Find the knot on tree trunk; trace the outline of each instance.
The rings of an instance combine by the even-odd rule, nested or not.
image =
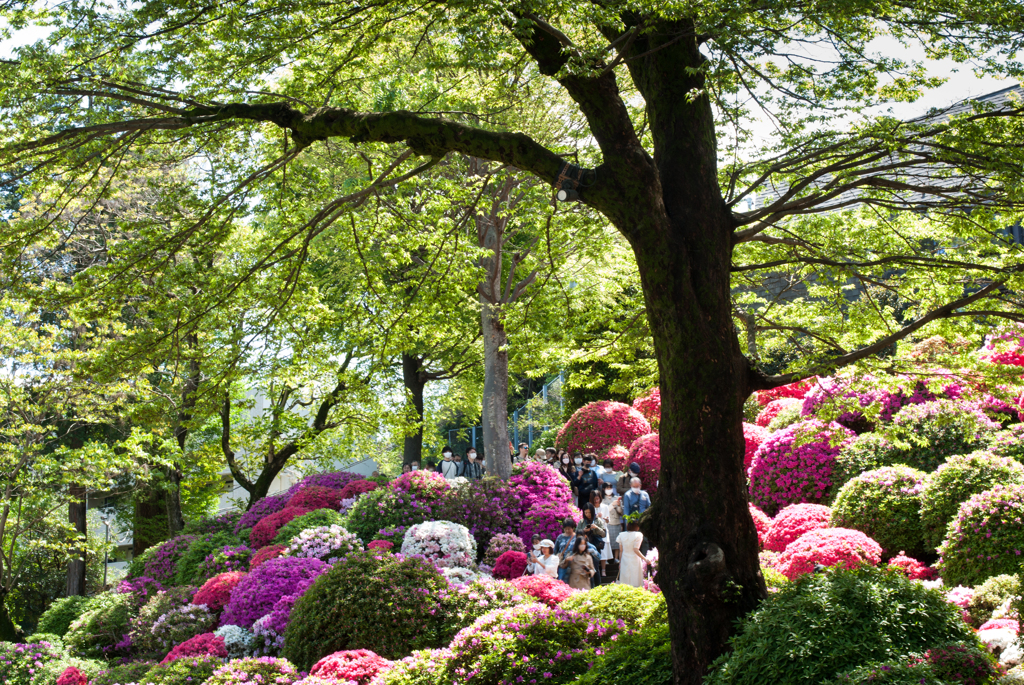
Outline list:
[[[701,594],[705,593],[720,586],[727,569],[724,552],[721,547],[712,542],[704,542],[696,545],[691,552],[688,560],[687,569],[691,586]]]

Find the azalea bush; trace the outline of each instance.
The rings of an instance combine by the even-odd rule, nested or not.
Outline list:
[[[212,633],[203,633],[190,638],[173,647],[159,664],[165,664],[188,657],[194,657],[209,656],[219,658],[227,658],[227,652],[223,638]]]
[[[284,644],[284,635],[295,604],[315,581],[315,579],[308,579],[302,581],[289,593],[279,598],[274,604],[270,612],[254,622],[253,627],[253,649],[255,653],[267,655],[277,655],[280,651]]]
[[[770,434],[768,430],[758,425],[743,422],[743,431],[745,444],[744,461],[744,468],[750,468],[757,449],[767,439]]]
[[[464,525],[443,521],[430,521],[411,526],[405,533],[401,550],[405,556],[422,556],[438,567],[470,567],[476,560],[476,542]]]
[[[415,471],[403,475],[385,487],[366,493],[358,498],[347,513],[346,528],[360,537],[365,543],[382,536],[390,538],[392,542],[400,543],[406,529],[412,525],[435,519],[451,486],[442,475],[427,471]]]
[[[445,622],[443,632],[448,640],[461,630],[473,624],[475,620],[492,611],[535,602],[534,598],[516,588],[512,583],[503,580],[477,579],[470,583],[439,590],[438,595],[444,608],[443,613]]]
[[[226,545],[208,554],[198,566],[195,575],[198,583],[227,572],[247,571],[254,551],[246,545],[240,545],[234,546]]]
[[[337,510],[342,499],[341,490],[312,485],[300,488],[288,500],[286,508],[291,507],[303,508],[308,510],[327,509]]]
[[[658,604],[660,595],[654,594],[644,589],[616,583],[599,586],[586,592],[579,592],[563,600],[559,605],[563,610],[587,614],[594,618],[615,621],[622,621],[627,629],[636,629]]]
[[[333,490],[342,491],[351,483],[362,480],[365,477],[356,473],[345,471],[314,473],[306,476],[288,492],[293,492],[298,489],[313,486],[327,488]]]
[[[293,665],[282,659],[267,657],[252,657],[232,660],[216,669],[203,685],[291,685],[300,679],[300,675]]]
[[[758,534],[759,546],[763,548],[765,543],[767,533],[770,528],[772,521],[766,514],[752,504],[748,504],[748,508]]]
[[[516,578],[510,581],[515,588],[550,606],[554,607],[577,592],[577,591],[565,583],[546,575],[530,575]]]
[[[974,589],[964,608],[972,626],[978,627],[990,620],[996,610],[1005,605],[1008,601],[1020,596],[1021,592],[1020,578],[1016,575],[1002,574],[987,579]]]
[[[174,607],[160,617],[153,623],[146,641],[136,646],[140,649],[146,647],[147,651],[158,654],[165,653],[173,647],[198,635],[212,631],[216,624],[216,616],[204,605],[187,604],[183,606]]]
[[[56,680],[56,685],[88,685],[88,676],[75,666],[68,666]]]
[[[851,528],[861,531],[880,544],[886,557],[893,556],[902,550],[917,554],[923,552],[924,546],[921,518],[921,494],[926,474],[910,467],[897,465],[866,472],[851,480],[840,489],[832,508],[831,525],[840,528]]]
[[[0,681],[6,685],[31,685],[31,681],[35,671],[52,662],[58,662],[65,657],[64,651],[60,645],[46,640],[15,644],[8,642],[0,642]]]
[[[361,540],[355,535],[339,525],[331,525],[304,530],[292,539],[283,555],[295,557],[319,559],[328,562],[343,558],[356,551],[361,551],[363,547]]]
[[[353,682],[357,685],[367,685],[377,674],[391,666],[392,662],[367,649],[346,650],[333,653],[317,661],[310,670],[310,675],[326,678],[344,683]]]
[[[842,566],[850,568],[865,564],[876,566],[881,560],[882,550],[878,543],[859,531],[840,528],[829,528],[810,531],[788,545],[776,564],[776,569],[791,580],[814,571],[816,563],[826,567]]]
[[[907,556],[902,550],[899,554],[889,559],[887,563],[887,567],[899,569],[906,577],[912,580],[933,580],[938,576],[938,572],[933,568],[914,558]]]
[[[238,544],[238,537],[228,532],[218,533],[195,538],[184,552],[179,557],[174,578],[174,585],[200,585],[211,576],[204,575],[199,568],[208,556],[225,547],[230,547]],[[211,569],[211,565],[204,565],[203,570]]]
[[[151,661],[130,661],[121,664],[110,666],[102,670],[89,680],[89,685],[127,685],[141,681],[144,677],[157,663]]]
[[[601,401],[586,404],[575,412],[558,433],[554,447],[572,452],[595,452],[602,458],[608,449],[616,445],[630,445],[641,436],[651,433],[651,425],[639,411],[623,403],[608,401]]]
[[[280,598],[293,593],[305,581],[314,579],[330,570],[331,566],[317,559],[289,557],[281,557],[266,561],[243,578],[232,592],[228,603],[221,618],[221,625],[233,624],[250,629],[256,620],[269,613]]]
[[[1011,458],[997,456],[989,452],[978,451],[965,455],[955,455],[950,457],[927,477],[921,497],[921,513],[923,532],[926,544],[931,551],[938,549],[946,535],[947,529],[956,516],[961,504],[974,496],[990,489],[999,484],[1007,485],[1024,483],[1024,466]]]
[[[261,519],[253,528],[250,533],[250,545],[257,550],[272,543],[279,529],[292,520],[309,512],[308,509],[297,507],[288,507],[278,512]]]
[[[360,479],[348,483],[342,490],[340,494],[342,500],[355,498],[370,491],[376,490],[380,485],[374,481]]]
[[[767,514],[773,515],[787,505],[805,502],[820,503],[826,499],[831,482],[832,467],[836,456],[842,448],[853,436],[852,432],[836,423],[826,424],[816,420],[801,422],[771,435],[757,450],[749,473],[751,501]]]
[[[96,658],[108,656],[116,656],[115,649],[124,639],[129,630],[129,621],[133,607],[131,595],[114,592],[105,592],[94,597],[89,603],[86,611],[79,618],[72,622],[64,638],[65,645],[80,656]]]
[[[953,400],[937,400],[937,401],[903,407],[894,417],[892,423],[886,430],[886,437],[898,447],[897,453],[892,456],[892,463],[903,463],[927,472],[935,470],[944,460],[953,455],[969,453],[983,445],[1002,427],[983,413],[966,403]]]
[[[548,465],[533,461],[513,463],[512,472],[509,483],[519,495],[522,514],[524,515],[530,510],[539,505],[562,503],[568,505],[575,502],[570,483],[554,468]]]
[[[190,519],[181,533],[192,535],[203,536],[226,532],[237,534],[235,529],[245,511],[231,511],[226,513],[212,516],[206,516]]]
[[[649,423],[654,431],[658,430],[660,424],[661,412],[661,401],[660,388],[656,386],[648,391],[643,395],[635,398],[632,404],[633,409],[637,410]]]
[[[245,576],[246,572],[235,571],[220,574],[206,581],[193,597],[192,604],[199,605],[205,605],[213,615],[218,615],[227,606],[231,592]]]
[[[204,683],[222,663],[222,659],[218,657],[207,656],[181,658],[164,664],[158,664],[146,672],[145,676],[139,681],[137,685],[196,685],[196,683]]]
[[[760,390],[755,393],[758,404],[763,407],[767,406],[774,402],[781,400],[802,400],[816,384],[817,378],[808,378],[788,384],[765,390]]]
[[[280,494],[265,497],[258,500],[241,516],[233,531],[244,540],[248,538],[248,534],[242,531],[250,531],[260,520],[285,508],[291,496],[289,492],[279,493]],[[255,549],[258,545],[251,545]]]
[[[527,512],[520,528],[520,538],[525,545],[531,545],[533,534],[540,535],[541,539],[549,539],[554,540],[562,531],[562,525],[565,519],[571,519],[577,522],[581,519],[581,512],[576,506],[560,502],[550,502],[536,505]]]
[[[238,626],[232,625],[225,625],[214,631],[214,634],[222,639],[229,658],[240,658],[251,654],[253,647],[254,637],[252,632]]]
[[[780,553],[784,551],[789,544],[808,532],[821,529],[828,528],[832,510],[828,506],[813,504],[795,504],[784,507],[771,522],[764,539],[764,549]]]
[[[273,544],[287,546],[292,539],[307,529],[325,526],[343,525],[344,517],[338,512],[331,509],[322,508],[314,510],[296,517],[279,528],[273,540]]]
[[[514,483],[491,477],[477,480],[468,480],[449,490],[442,499],[437,510],[436,520],[448,520],[465,526],[476,541],[478,552],[483,552],[494,535],[510,534],[519,531],[522,519],[522,508],[521,497],[525,489]]]
[[[520,577],[524,574],[528,561],[527,553],[514,550],[510,550],[501,554],[496,561],[491,574],[496,578],[508,580]]]
[[[643,488],[653,495],[657,489],[657,485],[660,475],[660,439],[658,434],[652,433],[637,438],[629,447],[628,464],[615,465],[622,470],[626,470],[629,464],[638,463],[640,467],[640,476]]]
[[[137,564],[135,559],[129,569],[128,577],[148,576],[165,586],[174,584],[179,560],[197,538],[193,535],[179,535],[146,550],[138,560]]]
[[[1016,484],[1007,486],[998,485],[987,491],[973,496],[961,505],[955,518],[949,526],[946,538],[938,549],[941,557],[937,565],[946,584],[977,585],[992,576],[1017,573],[1024,558],[1024,485]]]
[[[279,545],[275,544],[266,546],[259,549],[251,558],[249,570],[254,570],[267,561],[281,556],[288,547],[285,545]]]
[[[493,568],[496,564],[499,557],[506,552],[511,551],[523,553],[525,559],[526,547],[523,542],[518,536],[513,534],[503,533],[492,537],[487,548],[482,562]]]
[[[41,615],[37,624],[36,632],[61,636],[65,635],[71,623],[78,618],[86,611],[90,598],[78,595],[58,598],[52,602],[45,612]]]
[[[198,589],[190,586],[173,586],[153,594],[139,610],[137,615],[130,620],[129,638],[131,646],[136,654],[162,658],[168,649],[154,632],[153,627],[170,612],[190,605]]]
[[[773,400],[767,404],[759,411],[755,420],[756,425],[762,427],[767,428],[776,417],[784,410],[789,409],[792,411],[796,411],[798,416],[803,403],[801,399],[789,397],[786,397]]]

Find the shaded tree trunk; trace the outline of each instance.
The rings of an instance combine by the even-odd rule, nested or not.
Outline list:
[[[422,466],[424,403],[424,393],[426,382],[423,372],[423,359],[418,356],[403,352],[402,359],[403,382],[409,393],[409,397],[417,422],[417,430],[413,436],[406,435],[404,439],[403,452],[403,465],[409,465],[415,462]]]
[[[6,605],[6,597],[8,593],[5,589],[0,589],[0,642],[11,642],[18,643],[23,642],[23,637],[11,618]]]
[[[507,481],[511,474],[511,460],[508,448],[508,432],[507,427],[508,369],[507,338],[499,307],[489,304],[481,298],[481,319],[483,336],[485,376],[482,412],[482,427],[485,462],[487,473]]]
[[[167,539],[169,534],[167,511],[164,492],[153,488],[147,488],[143,497],[135,500],[133,515],[133,555],[137,556],[141,554],[147,549]]]
[[[86,595],[86,564],[85,560],[86,550],[83,542],[83,547],[77,551],[76,556],[69,561],[67,575],[66,594],[69,596]],[[78,534],[84,537],[86,533],[86,491],[84,487],[79,485],[71,485],[69,493],[69,522]]]

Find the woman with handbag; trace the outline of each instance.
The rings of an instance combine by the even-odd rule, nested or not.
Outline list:
[[[610,507],[606,502],[600,491],[594,491],[591,495],[591,504],[595,509],[597,514],[597,518],[605,532],[602,539],[603,545],[600,550],[600,569],[602,579],[607,576],[607,562],[613,559],[609,520]],[[612,500],[609,496],[608,501]]]
[[[601,552],[604,546],[606,531],[598,518],[596,508],[589,502],[585,502],[586,506],[582,508],[583,516],[575,531],[577,535],[584,536],[587,540],[595,569],[600,567]],[[592,580],[592,586],[596,587],[602,583],[599,575],[595,575]]]
[[[596,569],[589,550],[589,545],[585,536],[581,535],[576,538],[569,553],[560,565],[570,570],[569,579],[569,585],[575,589],[584,590],[591,588],[592,580],[596,573]]]

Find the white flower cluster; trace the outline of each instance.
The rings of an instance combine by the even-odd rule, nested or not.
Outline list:
[[[422,556],[442,568],[468,568],[476,561],[476,542],[465,526],[448,521],[430,521],[414,525],[405,532],[401,549],[402,554],[408,556]]]
[[[340,525],[323,526],[304,530],[296,536],[292,538],[284,555],[304,558],[315,558],[325,561],[330,561],[344,557],[363,549],[362,543],[358,537]]]
[[[450,583],[455,584],[467,585],[479,580],[489,580],[490,576],[484,573],[478,573],[469,568],[459,567],[444,567],[441,572]]]
[[[239,626],[233,625],[225,625],[214,631],[215,635],[223,638],[224,642],[229,658],[242,658],[252,654],[253,633]]]

